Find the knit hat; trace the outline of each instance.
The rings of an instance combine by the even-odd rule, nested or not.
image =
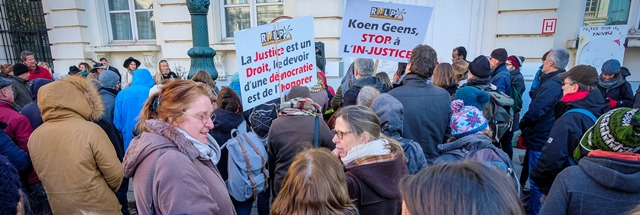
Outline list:
[[[596,68],[588,65],[577,65],[570,69],[569,71],[558,74],[558,77],[564,79],[568,77],[577,82],[588,86],[595,86],[598,82],[598,76]]]
[[[489,62],[486,56],[481,55],[477,57],[469,64],[469,71],[475,76],[479,78],[486,78],[490,77],[492,70],[491,72],[491,67]]]
[[[20,179],[18,173],[16,169],[9,161],[5,156],[0,155],[0,181],[3,181],[0,184],[0,211],[3,211],[3,214],[16,214],[17,210],[17,206],[20,200],[20,192],[19,192],[21,185]]]
[[[81,72],[79,68],[77,66],[73,65],[69,67],[69,71],[68,74],[70,75],[74,75],[80,72]]]
[[[99,74],[99,80],[102,86],[102,87],[110,89],[112,89],[118,84],[120,79],[118,75],[114,72],[110,70],[106,70]]]
[[[452,116],[450,122],[450,126],[452,130],[452,135],[456,138],[462,137],[482,131],[488,127],[488,121],[484,117],[482,111],[473,106],[464,106],[464,102],[461,100],[454,100],[451,104],[452,112]]]
[[[32,80],[32,83],[30,87],[32,99],[35,101],[37,101],[37,93],[39,89],[43,86],[52,82],[53,82],[52,80],[43,78],[37,78]]]
[[[11,85],[14,81],[8,78],[0,77],[0,89],[4,88]]]
[[[15,65],[14,63],[13,72],[14,76],[19,76],[25,73],[27,73],[29,72],[29,68],[24,64],[20,63],[16,63]]]
[[[513,68],[518,69],[522,66],[522,62],[520,58],[513,55],[512,55],[507,58],[507,61],[511,62],[511,64],[515,67]]]
[[[455,98],[463,101],[465,105],[472,106],[473,106],[480,110],[483,110],[485,105],[490,99],[490,95],[486,92],[482,91],[475,87],[471,86],[466,86],[457,90],[455,94]]]
[[[634,109],[624,107],[626,108],[617,108],[606,113],[600,117],[594,126],[593,126],[585,133],[580,142],[580,147],[588,151],[601,150],[615,152],[625,152],[640,153],[640,113],[638,113],[639,109]],[[574,153],[574,158],[578,159],[581,157],[579,149],[578,147]]]
[[[286,96],[286,100],[289,100],[295,98],[309,98],[310,96],[310,91],[308,87],[302,86],[296,86],[292,87],[288,94]]]
[[[619,61],[615,59],[611,59],[609,60],[608,60],[603,64],[601,69],[602,73],[611,75],[620,73],[621,65]],[[15,72],[15,67],[14,69],[14,74]]]
[[[490,56],[492,57],[490,58],[494,58],[502,62],[505,62],[507,59],[508,55],[506,49],[502,48],[498,48],[498,49],[493,50]]]

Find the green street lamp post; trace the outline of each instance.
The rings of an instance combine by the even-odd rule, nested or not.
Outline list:
[[[215,81],[218,76],[214,63],[213,58],[216,54],[215,50],[209,47],[207,17],[208,9],[209,11],[210,0],[186,0],[186,3],[191,16],[192,26],[193,47],[186,52],[191,59],[191,64],[188,76],[190,79],[198,70],[203,70],[208,72]]]

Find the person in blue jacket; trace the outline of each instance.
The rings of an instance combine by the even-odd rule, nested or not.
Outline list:
[[[30,171],[32,166],[30,158],[28,154],[17,146],[3,129],[6,127],[6,123],[0,121],[0,155],[6,156],[10,163],[24,176],[28,175],[32,171]]]
[[[124,142],[124,150],[126,151],[127,148],[134,135],[134,131],[135,127],[138,122],[138,117],[143,105],[149,96],[149,91],[155,84],[154,80],[150,73],[147,69],[137,69],[134,73],[131,85],[117,94],[115,102],[113,124],[122,134]]]
[[[503,48],[499,48],[492,51],[489,62],[493,70],[490,77],[490,83],[496,86],[498,91],[504,92],[506,95],[510,95],[511,83],[511,77],[509,72],[505,64],[507,60],[508,56],[507,51]]]

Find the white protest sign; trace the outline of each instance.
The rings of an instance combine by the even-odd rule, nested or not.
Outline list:
[[[429,7],[357,0],[348,0],[346,4],[343,20],[342,30],[339,48],[339,54],[343,57],[368,58],[401,62],[407,62],[411,55],[411,50],[416,46],[424,42],[429,22],[433,8]]]
[[[623,61],[625,48],[624,47],[624,43],[627,36],[628,29],[628,25],[612,25],[610,26],[596,26],[582,27],[580,30],[580,35],[579,44],[577,52],[577,64],[582,64],[594,66],[599,72],[604,62],[610,59],[616,59],[622,63]]]
[[[289,20],[284,20],[252,28],[234,32],[234,36],[236,44],[236,53],[240,83],[243,109],[249,109],[279,97],[281,92],[286,92],[294,86],[314,86],[317,82],[316,75],[313,17],[303,17]]]

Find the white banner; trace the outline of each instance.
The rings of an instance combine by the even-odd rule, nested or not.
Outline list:
[[[596,26],[582,27],[580,30],[580,37],[577,52],[577,65],[582,64],[594,66],[599,72],[604,62],[610,59],[617,59],[622,65],[625,51],[624,45],[627,35],[628,29],[628,25],[611,25],[609,26]]]

